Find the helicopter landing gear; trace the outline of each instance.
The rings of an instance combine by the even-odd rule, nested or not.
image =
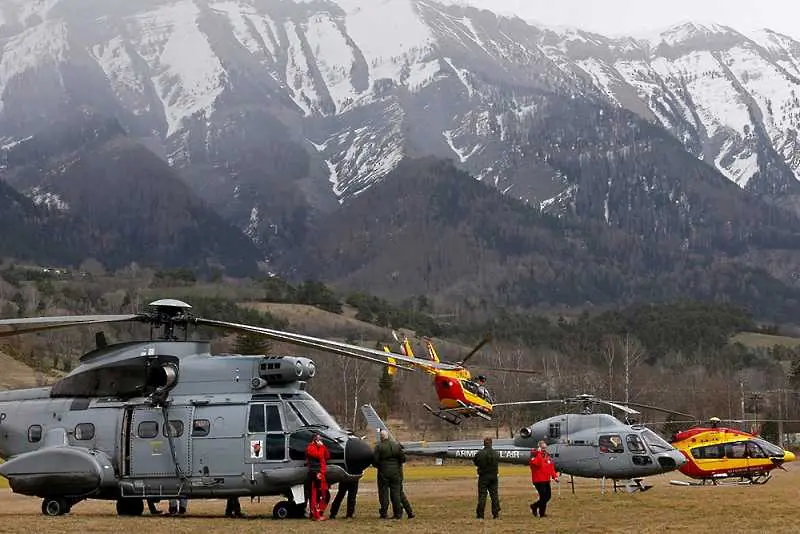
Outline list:
[[[116,509],[119,516],[141,516],[144,511],[144,500],[136,498],[132,498],[130,499],[118,499],[116,502]]]
[[[70,502],[62,497],[48,497],[43,499],[41,510],[43,514],[49,516],[57,516],[69,513],[71,506]]]
[[[305,503],[299,504],[286,500],[276,503],[273,509],[273,518],[278,519],[299,519],[305,517]]]

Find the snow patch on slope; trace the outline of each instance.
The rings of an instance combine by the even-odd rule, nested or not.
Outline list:
[[[592,58],[583,60],[576,61],[576,64],[588,74],[590,75],[594,84],[603,91],[603,92],[611,101],[616,103],[617,101],[613,87],[618,81],[616,74],[606,65],[597,59]]]
[[[126,47],[125,41],[119,37],[115,37],[106,43],[95,45],[90,52],[103,70],[107,77],[117,97],[130,107],[135,115],[138,115],[150,111],[145,94],[146,87],[144,79],[138,74],[131,57]]]
[[[196,114],[210,114],[217,98],[222,92],[226,79],[226,73],[204,34],[198,29],[197,20],[200,11],[192,0],[179,0],[168,5],[135,17],[133,35],[140,34],[139,40],[133,40],[138,53],[149,65],[153,74],[153,82],[166,112],[167,136],[171,136],[180,129],[184,120]]]
[[[404,66],[423,61],[432,49],[434,38],[428,26],[421,20],[412,0],[371,0],[367,2],[360,0],[336,0],[337,4],[346,12],[345,22],[348,33],[361,51],[366,60],[369,70],[370,87],[377,80],[387,78],[399,84],[403,77]],[[381,21],[380,31],[376,31],[376,21]]]
[[[48,65],[55,66],[65,61],[69,49],[67,24],[60,22],[49,22],[37,25],[7,40],[0,51],[0,112],[2,112],[4,105],[2,97],[9,82],[15,77],[29,70],[41,68]]]
[[[41,187],[38,186],[31,189],[29,196],[34,204],[38,206],[43,205],[50,209],[55,209],[59,211],[67,211],[69,208],[69,204],[62,200],[59,195],[51,192],[44,191]]]
[[[317,66],[327,86],[329,94],[335,105],[337,112],[342,112],[352,103],[356,92],[350,75],[355,61],[354,52],[334,19],[328,13],[322,12],[313,16],[308,22],[305,35]]]

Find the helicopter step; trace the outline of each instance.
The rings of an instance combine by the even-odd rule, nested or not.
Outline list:
[[[616,492],[618,488],[623,489],[629,493],[633,493],[637,491],[645,492],[653,487],[652,485],[647,485],[642,478],[633,478],[621,484],[617,482],[619,481],[614,480],[614,491]]]

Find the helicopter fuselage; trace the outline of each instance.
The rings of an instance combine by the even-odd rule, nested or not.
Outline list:
[[[677,469],[687,461],[680,452],[647,428],[627,425],[607,414],[566,414],[545,419],[525,428],[514,438],[493,440],[493,447],[499,454],[501,462],[527,465],[531,457],[531,449],[536,448],[539,441],[545,441],[558,471],[575,476],[591,478],[629,479],[654,475]],[[406,453],[410,455],[460,459],[471,458],[483,447],[483,441],[474,440],[470,441],[404,443]]]
[[[342,428],[305,389],[306,381],[315,375],[314,362],[303,357],[211,355],[208,342],[159,341],[111,345],[85,355],[80,366],[52,387],[0,392],[0,455],[7,460],[0,468],[14,492],[46,498],[56,496],[72,503],[87,498],[107,499],[188,497],[193,498],[217,498],[223,496],[284,495],[296,503],[303,503],[302,485],[306,476],[305,448],[318,432],[331,453],[327,474],[329,484],[359,477],[372,460],[372,447]]]
[[[752,434],[740,430],[721,427],[710,428],[704,427],[695,427],[675,434],[672,439],[673,445],[683,453],[688,462],[679,468],[683,474],[691,478],[701,480],[713,480],[730,477],[752,478],[763,476],[787,462],[792,462],[796,460],[795,454]]]

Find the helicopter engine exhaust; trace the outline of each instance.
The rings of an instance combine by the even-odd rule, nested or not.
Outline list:
[[[160,391],[165,391],[174,387],[177,382],[178,371],[174,364],[165,364],[163,365],[152,368],[149,373],[148,380],[149,385]]]

